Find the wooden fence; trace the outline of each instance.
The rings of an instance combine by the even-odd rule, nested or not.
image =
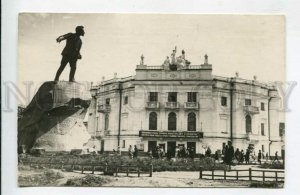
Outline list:
[[[274,170],[254,170],[250,168],[249,169],[239,170],[228,170],[230,171],[224,170],[204,170],[200,167],[199,179],[213,179],[211,180],[220,179],[225,179],[223,180],[233,179],[238,180],[261,181],[265,182],[266,180],[270,180],[270,179],[277,182],[280,181],[284,181],[284,171]]]
[[[90,171],[93,175],[97,169],[101,171],[105,174],[109,174],[113,175],[118,176],[119,173],[125,173],[127,177],[128,177],[130,173],[136,173],[139,178],[142,174],[149,174],[149,177],[152,177],[153,169],[153,165],[145,166],[124,165],[113,165],[103,164],[105,165],[89,163],[91,164],[81,164],[65,163],[45,162],[44,162],[23,161],[19,163],[21,164],[25,164],[31,166],[36,165],[45,166],[49,168],[58,169],[63,169],[69,166],[69,170],[73,172],[75,170],[80,170],[82,174],[85,172]]]

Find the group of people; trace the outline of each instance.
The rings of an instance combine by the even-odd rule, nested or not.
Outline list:
[[[149,154],[150,158],[154,158],[161,159],[165,157],[166,156],[165,152],[163,148],[159,146],[155,146],[157,147],[152,148],[152,150],[149,150]]]
[[[138,156],[138,149],[136,145],[135,144],[133,149],[132,145],[129,145],[128,152],[129,158],[131,159],[139,157]]]
[[[268,151],[266,154],[260,150],[259,151],[256,157],[255,151],[252,152],[251,148],[249,146],[246,150],[246,153],[244,153],[244,150],[241,150],[240,152],[239,148],[237,148],[234,154],[234,157],[237,162],[241,164],[243,164],[245,161],[245,164],[249,164],[251,160],[252,161],[256,161],[256,159],[259,164],[261,164],[263,159],[264,160],[268,161],[269,160],[269,156]],[[273,161],[272,161],[273,163],[277,161],[278,162],[279,162],[278,153],[276,150],[275,155]]]
[[[193,147],[189,148],[187,148],[184,146],[176,146],[175,150],[169,147],[166,153],[162,146],[157,146],[149,150],[148,155],[149,153],[149,157],[153,158],[162,159],[165,157],[166,157],[169,159],[173,158],[171,157],[180,158],[189,158],[194,159],[195,155],[195,150]]]
[[[223,158],[223,162],[226,164],[231,165],[234,157],[234,146],[233,148],[232,143],[233,142],[229,141],[228,140],[227,145],[226,144],[222,151]]]
[[[175,157],[178,158],[189,158],[194,159],[195,155],[195,149],[192,147],[185,148],[185,146],[177,146],[175,152]]]

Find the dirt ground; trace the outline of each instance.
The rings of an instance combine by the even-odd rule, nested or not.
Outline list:
[[[82,186],[107,187],[169,187],[192,188],[226,187],[237,188],[249,187],[250,183],[249,181],[221,180],[213,180],[199,179],[199,172],[153,172],[153,177],[149,177],[149,175],[143,174],[139,177],[137,177],[136,173],[126,177],[125,174],[121,174],[117,177],[113,176],[105,176],[99,172],[95,172],[95,174],[86,173],[82,174],[78,171],[79,172],[65,172],[60,170],[48,169],[38,169],[27,167],[19,169],[19,186],[66,186],[68,180],[77,182],[77,185],[68,185],[71,186],[77,186],[83,184]],[[100,179],[105,182],[98,183],[94,181]],[[91,183],[90,180],[94,180]],[[44,176],[46,173],[47,177]],[[75,182],[68,182],[73,183]]]

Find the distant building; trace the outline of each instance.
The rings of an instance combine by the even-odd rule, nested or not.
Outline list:
[[[234,147],[245,150],[248,146],[253,147],[257,155],[259,149],[272,156],[276,151],[280,152],[284,145],[284,116],[280,109],[281,99],[277,90],[274,86],[261,83],[256,80],[247,80],[239,78],[237,73],[235,77],[229,78],[221,77],[212,75],[212,65],[208,63],[208,57],[206,54],[204,63],[200,65],[190,65],[190,62],[186,63],[180,58],[178,63],[169,64],[168,58],[162,66],[149,66],[144,64],[144,57],[142,56],[141,63],[136,68],[136,75],[134,76],[120,79],[116,77],[110,80],[102,81],[100,85],[92,87],[91,91],[93,99],[88,112],[88,132],[99,141],[99,150],[108,151],[117,150],[119,145],[122,151],[127,151],[130,145],[136,145],[141,150],[146,152],[159,145],[167,152],[174,154],[176,146],[194,147],[197,153],[204,153],[205,149],[209,146],[213,152],[222,149],[228,141],[232,141]]]

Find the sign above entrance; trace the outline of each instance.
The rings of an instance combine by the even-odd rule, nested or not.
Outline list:
[[[167,138],[203,138],[203,132],[187,131],[180,131],[182,132],[174,131],[139,131],[139,136],[142,137],[150,137]]]

